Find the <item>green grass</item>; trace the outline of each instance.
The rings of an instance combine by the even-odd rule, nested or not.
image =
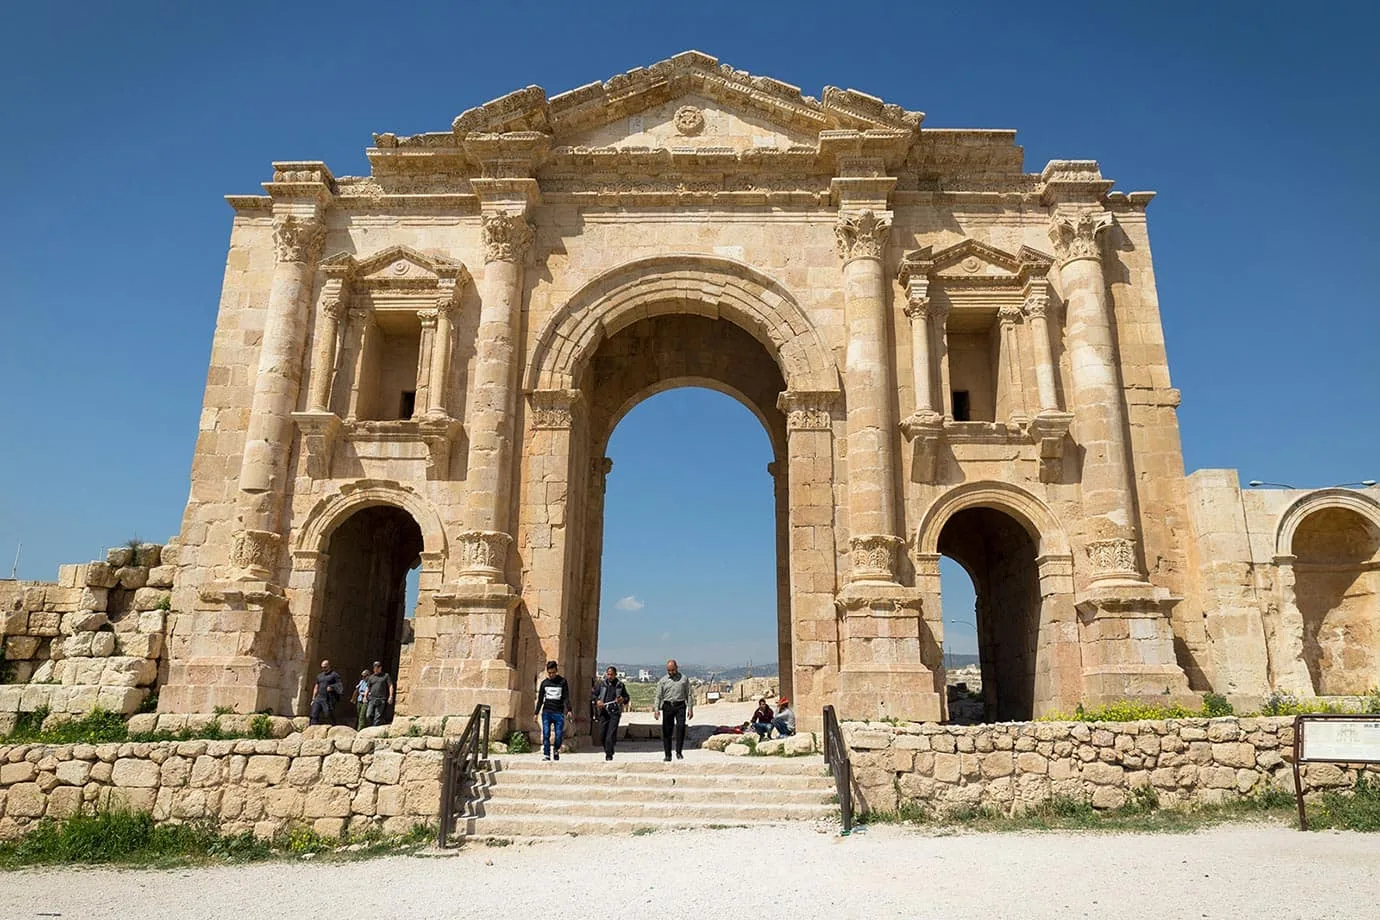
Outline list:
[[[860,815],[860,824],[904,824],[921,826],[943,832],[962,830],[980,832],[1052,831],[1073,830],[1117,832],[1182,833],[1225,823],[1263,820],[1294,825],[1298,817],[1294,795],[1272,788],[1248,799],[1217,806],[1189,808],[1161,808],[1153,788],[1145,787],[1145,791],[1134,790],[1132,800],[1118,809],[1096,810],[1088,802],[1057,796],[1022,814],[1010,816],[990,807],[974,807],[937,815],[918,803],[903,801],[898,811]],[[1380,831],[1380,782],[1361,777],[1351,792],[1328,792],[1306,798],[1310,830]]]
[[[631,701],[631,705],[634,710],[643,711],[649,710],[653,701],[656,686],[655,682],[643,683],[630,681],[625,683]]]
[[[308,854],[344,860],[412,851],[433,841],[435,828],[420,822],[406,835],[388,836],[375,829],[343,840],[326,839],[307,826],[295,826],[272,840],[259,840],[252,833],[224,834],[210,821],[157,825],[149,813],[124,810],[115,810],[77,815],[62,821],[41,820],[24,837],[0,843],[0,869],[62,864],[160,867],[221,862],[239,863],[288,858],[300,858]]]
[[[1215,693],[1206,693],[1200,710],[1194,711],[1183,706],[1127,700],[1118,701],[1100,707],[1088,708],[1080,703],[1072,713],[1054,711],[1043,716],[1037,721],[1082,722],[1123,722],[1204,717],[1208,718],[1237,715],[1225,697]],[[1324,699],[1299,699],[1287,693],[1276,692],[1267,697],[1260,711],[1239,714],[1242,718],[1260,716],[1287,716],[1316,713],[1380,713],[1380,689],[1369,691],[1359,706],[1342,704]]]
[[[116,742],[149,742],[207,740],[266,739],[271,737],[271,724],[267,715],[258,715],[251,719],[248,733],[229,732],[223,729],[218,717],[199,727],[183,729],[177,732],[165,731],[132,733],[128,731],[127,719],[117,713],[96,709],[79,719],[60,723],[44,729],[43,724],[50,712],[45,708],[33,712],[20,714],[15,730],[0,738],[0,744],[96,744]]]

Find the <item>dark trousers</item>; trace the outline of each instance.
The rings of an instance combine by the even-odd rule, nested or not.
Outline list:
[[[677,755],[681,755],[686,731],[686,718],[687,706],[684,701],[663,703],[662,710],[662,736],[664,753],[667,760],[671,758],[674,739],[674,750]]]
[[[380,699],[372,698],[367,701],[366,719],[371,726],[379,726],[383,724],[387,713],[387,699]]]
[[[600,713],[598,719],[598,729],[602,738],[602,745],[606,756],[611,757],[614,753],[621,716],[621,708],[610,709],[606,706]]]
[[[334,705],[332,700],[314,699],[311,704],[309,723],[313,725],[322,724],[332,725],[334,721]]]

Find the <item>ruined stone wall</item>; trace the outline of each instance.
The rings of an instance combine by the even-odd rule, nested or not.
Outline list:
[[[164,647],[164,628],[174,580],[178,546],[147,543],[110,549],[105,560],[60,567],[58,582],[0,581],[0,639],[3,643],[3,674],[0,678],[0,736],[12,730],[19,713],[46,709],[55,714],[82,714],[98,707],[123,714],[133,713],[156,685]]]
[[[301,733],[277,740],[241,740],[55,745],[0,746],[0,840],[22,835],[38,819],[67,817],[79,809],[120,806],[150,811],[158,821],[212,820],[226,833],[249,831],[266,838],[294,825],[307,825],[326,837],[378,828],[389,834],[405,834],[418,823],[435,822],[438,807],[443,738],[358,738],[350,729],[335,729],[330,737],[304,737]]]
[[[974,726],[950,726],[908,723],[851,722],[841,725],[851,760],[858,807],[863,811],[892,812],[905,803],[943,813],[980,806],[1015,814],[1055,797],[1087,802],[1100,809],[1117,808],[1133,800],[1138,789],[1151,788],[1161,807],[1222,804],[1256,795],[1270,788],[1293,791],[1292,766],[1293,718],[1228,718],[1116,723],[1008,723]],[[1305,792],[1354,786],[1359,769],[1329,764],[1304,765]]]

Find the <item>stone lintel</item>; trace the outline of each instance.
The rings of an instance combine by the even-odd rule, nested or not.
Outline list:
[[[449,477],[449,470],[451,447],[463,429],[462,422],[446,416],[427,416],[418,421],[419,436],[427,448],[428,454],[426,472],[427,478],[433,480],[442,480]]]
[[[1038,448],[1040,480],[1047,483],[1060,481],[1062,475],[1062,459],[1068,442],[1067,437],[1074,414],[1049,410],[1040,412],[1029,422],[1031,435]]]
[[[912,442],[913,451],[911,477],[914,483],[933,483],[937,474],[938,460],[943,440],[944,420],[940,414],[931,410],[919,410],[899,423],[906,439]]]
[[[861,615],[865,610],[867,615],[878,617],[914,617],[921,611],[924,595],[919,589],[880,582],[855,582],[848,585],[837,595],[835,603],[840,613],[847,615]]]
[[[462,614],[468,612],[491,612],[499,610],[514,611],[522,598],[508,584],[478,583],[458,583],[450,586],[451,590],[446,593],[433,595],[433,600],[438,615],[453,614]]]

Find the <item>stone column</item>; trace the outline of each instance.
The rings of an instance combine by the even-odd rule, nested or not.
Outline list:
[[[848,343],[845,361],[850,549],[853,561],[848,581],[897,584],[896,552],[904,544],[897,534],[895,480],[897,418],[893,418],[894,375],[888,342],[887,281],[883,271],[885,244],[890,228],[890,214],[866,210],[840,215],[836,228],[837,248],[842,261]]]
[[[1023,389],[1020,371],[1020,359],[1016,325],[1023,315],[1022,308],[1013,304],[1002,306],[998,313],[1000,341],[999,346],[1000,361],[1004,373],[1008,406],[1007,417],[1011,424],[1018,425],[1028,420],[1023,403]]]
[[[312,365],[313,371],[309,396],[309,407],[312,412],[322,413],[328,411],[333,381],[336,370],[336,360],[340,323],[346,312],[344,301],[339,296],[326,299],[321,306],[319,323],[316,332]]]
[[[1075,436],[1084,451],[1081,489],[1084,518],[1089,522],[1087,549],[1094,581],[1145,581],[1138,556],[1140,536],[1136,515],[1128,444],[1126,440],[1127,418],[1113,333],[1114,320],[1107,292],[1098,235],[1113,224],[1111,214],[1101,209],[1057,210],[1051,220],[1050,234],[1058,255],[1061,287],[1066,307],[1065,324],[1071,371]]]
[[[277,259],[272,277],[239,482],[238,512],[239,526],[232,552],[232,563],[242,575],[255,578],[268,578],[276,565],[279,541],[279,517],[286,484],[288,455],[293,426],[291,415],[298,397],[302,371],[307,307],[312,293],[314,273],[326,232],[316,207],[307,212],[295,211],[275,218],[274,236]]]
[[[935,342],[935,359],[939,373],[939,402],[936,410],[947,420],[953,420],[949,358],[947,346],[947,321],[950,313],[948,305],[932,303],[929,309]]]
[[[434,417],[449,417],[447,402],[447,386],[452,345],[452,323],[455,306],[451,297],[443,297],[438,302],[436,313],[437,319],[432,345],[428,393],[427,414]]]
[[[418,352],[418,360],[414,385],[415,397],[411,419],[419,419],[429,414],[429,409],[435,399],[430,386],[432,374],[438,315],[436,310],[418,310],[417,314],[421,328]]]
[[[1059,411],[1055,378],[1055,369],[1047,317],[1049,306],[1049,296],[1042,290],[1028,295],[1024,303],[1024,310],[1029,322],[1034,350],[1038,400],[1041,413]]]
[[[512,542],[509,520],[519,352],[518,338],[523,289],[523,261],[534,236],[522,213],[498,210],[483,215],[482,231],[486,265],[480,291],[481,302],[470,427],[470,449],[465,531],[460,536],[465,561],[460,576],[462,581],[497,584],[504,582],[507,551]]]
[[[915,410],[917,414],[927,416],[941,414],[937,411],[934,389],[934,369],[931,347],[932,334],[929,316],[929,298],[924,291],[908,290],[908,301],[904,311],[911,324],[912,358],[915,392]]]

